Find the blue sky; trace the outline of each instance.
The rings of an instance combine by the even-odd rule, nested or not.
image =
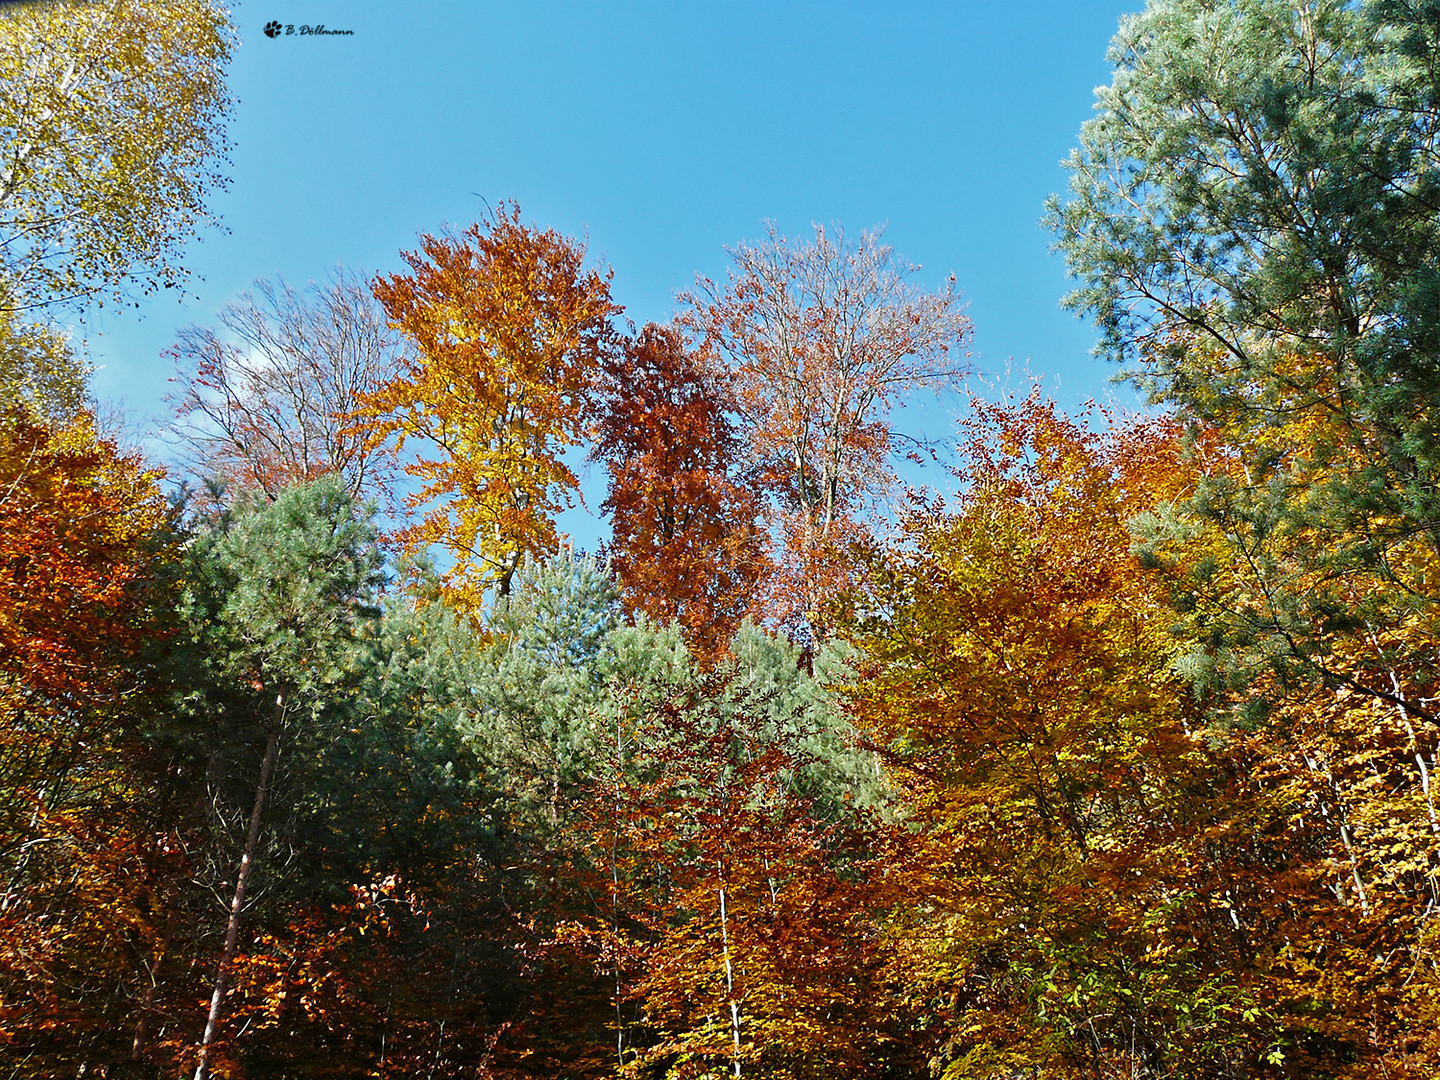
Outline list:
[[[86,320],[100,397],[119,398],[137,415],[161,417],[171,367],[161,354],[183,324],[213,324],[216,311],[258,277],[282,275],[294,285],[321,278],[338,262],[373,272],[394,272],[420,232],[473,221],[487,200],[517,199],[527,220],[588,238],[591,258],[614,267],[614,296],[636,323],[669,318],[675,292],[726,270],[725,246],[762,237],[764,218],[791,236],[837,221],[854,231],[886,221],[886,241],[923,269],[916,279],[936,287],[953,271],[974,320],[974,365],[982,375],[1001,379],[1008,364],[1046,377],[1047,388],[1065,405],[1112,393],[1109,369],[1089,356],[1094,331],[1058,305],[1067,287],[1062,263],[1039,224],[1045,197],[1067,182],[1059,164],[1091,110],[1094,87],[1110,80],[1104,52],[1122,13],[1139,4],[1078,0],[822,3],[388,3],[246,0],[233,11],[242,39],[233,59],[232,185],[212,201],[227,229],[198,237],[186,257],[197,278],[184,305],[161,297],[136,311],[95,313]],[[926,407],[906,422],[941,437],[946,410]],[[261,30],[272,18],[297,30],[271,40]],[[306,25],[354,31],[346,36],[301,35]]]

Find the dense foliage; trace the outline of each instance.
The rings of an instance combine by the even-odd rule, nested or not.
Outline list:
[[[1051,210],[1084,309],[1165,412],[1065,416],[1040,393],[971,403],[955,437],[951,493],[904,492],[889,456],[903,444],[890,410],[905,389],[952,387],[969,327],[950,284],[928,293],[875,233],[738,247],[725,285],[703,284],[673,326],[629,327],[579,242],[525,222],[514,204],[464,230],[423,236],[404,276],[337,279],[307,295],[267,285],[181,338],[179,411],[205,494],[164,497],[164,471],[104,438],[86,406],[85,368],[62,334],[19,313],[69,295],[173,277],[174,234],[150,226],[196,220],[226,106],[224,17],[206,5],[57,5],[0,13],[0,61],[21,72],[0,105],[0,702],[0,1060],[9,1076],[524,1078],[1433,1077],[1440,1068],[1440,700],[1434,154],[1440,11],[1419,1],[1155,0],[1116,37],[1114,77],[1072,160],[1073,194]],[[65,70],[73,35],[111,21],[119,52],[161,42],[176,54],[136,67],[198,144],[122,207],[63,133],[105,126],[108,51],[58,81],[50,106],[12,96]],[[579,452],[606,466],[612,535],[600,556],[572,551],[554,517],[574,496]],[[102,235],[33,232],[36,209],[93,201],[135,219]],[[54,251],[67,242],[81,255],[65,278]],[[121,150],[156,133],[126,128]]]

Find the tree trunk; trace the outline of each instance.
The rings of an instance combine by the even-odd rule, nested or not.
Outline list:
[[[215,1039],[223,1009],[223,1004],[235,950],[247,883],[252,868],[265,798],[277,754],[279,734],[286,696],[282,693],[277,696],[274,720],[271,725],[238,874],[213,994],[202,1039],[194,1080],[205,1080],[208,1071],[209,1050]]]
[[[170,915],[167,911],[160,940],[153,953],[153,958],[147,970],[148,982],[139,1008],[134,1030],[130,1058],[132,1075],[140,1075],[145,1056],[149,1032],[149,1022],[154,1009],[154,1004],[159,981],[159,969],[168,951],[172,933]]]
[[[722,952],[724,967],[726,990],[731,1018],[731,1026],[733,1045],[733,1075],[738,1079],[741,1075],[741,1036],[738,1003],[735,999],[733,973],[729,945],[727,905],[723,873],[721,866],[722,876],[719,888],[719,900],[722,937]]]

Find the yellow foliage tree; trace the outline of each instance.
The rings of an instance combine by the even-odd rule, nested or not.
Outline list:
[[[552,514],[568,505],[578,482],[562,455],[581,440],[588,421],[593,374],[612,337],[611,318],[620,311],[609,296],[609,276],[583,269],[584,245],[551,229],[541,231],[522,223],[518,206],[502,206],[499,213],[457,235],[421,236],[421,251],[404,254],[413,272],[376,281],[375,292],[392,321],[415,345],[415,353],[402,359],[400,373],[380,390],[365,397],[357,415],[379,439],[418,440],[436,451],[406,467],[423,484],[408,502],[412,508],[430,505],[422,520],[402,531],[401,538],[410,549],[437,542],[448,547],[455,561],[444,580],[451,600],[461,609],[476,610],[489,586],[504,596],[524,556],[552,554],[560,544]]]
[[[1431,1075],[1440,1047],[1434,1033],[1440,992],[1440,956],[1436,950],[1440,889],[1440,829],[1435,770],[1440,747],[1440,661],[1435,644],[1440,622],[1440,566],[1432,523],[1410,503],[1366,430],[1339,404],[1344,398],[1316,358],[1273,340],[1265,345],[1281,380],[1248,402],[1214,401],[1209,425],[1192,424],[1189,455],[1198,480],[1194,497],[1139,521],[1149,556],[1168,580],[1191,645],[1180,666],[1199,687],[1213,691],[1225,705],[1213,720],[1223,737],[1264,745],[1263,783],[1286,801],[1294,822],[1317,837],[1316,877],[1341,913],[1294,936],[1276,956],[1277,1006],[1291,1012],[1293,1030],[1322,1030],[1329,1044],[1355,1046],[1356,1074]],[[1212,369],[1223,360],[1214,346],[1177,337],[1170,344],[1178,371]],[[1289,1053],[1311,1068],[1302,1055],[1316,1052],[1298,1038]]]
[[[0,311],[19,311],[136,288],[145,293],[182,284],[185,272],[175,257],[196,226],[211,220],[204,198],[226,182],[218,167],[225,162],[224,126],[232,104],[223,76],[233,42],[225,8],[206,0],[109,0],[103,3],[12,4],[0,12]]]

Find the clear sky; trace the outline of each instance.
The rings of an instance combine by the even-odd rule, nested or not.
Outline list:
[[[161,355],[181,325],[214,323],[215,312],[258,277],[281,275],[294,285],[321,278],[338,262],[373,272],[395,272],[420,232],[472,222],[487,201],[518,200],[525,219],[588,239],[591,259],[614,267],[613,293],[633,321],[666,320],[695,275],[724,276],[727,245],[760,238],[767,218],[788,235],[808,235],[812,222],[842,222],[849,231],[888,222],[886,241],[923,268],[917,280],[935,288],[953,271],[974,319],[974,365],[981,374],[1001,377],[1012,357],[1017,371],[1044,374],[1047,388],[1066,405],[1111,393],[1109,369],[1090,357],[1093,329],[1058,306],[1067,287],[1062,262],[1040,224],[1045,197],[1067,183],[1060,163],[1092,108],[1094,87],[1110,80],[1105,51],[1121,15],[1139,0],[952,0],[944,2],[659,2],[391,3],[246,0],[234,8],[241,39],[229,73],[236,106],[230,189],[212,200],[227,230],[204,233],[187,251],[197,278],[185,303],[160,297],[136,311],[96,313],[86,320],[100,397],[122,399],[135,415],[161,417],[171,366]],[[944,435],[945,414],[930,407],[914,415],[932,437]],[[262,30],[273,19],[296,31],[269,39]],[[350,36],[301,34],[317,24]]]

